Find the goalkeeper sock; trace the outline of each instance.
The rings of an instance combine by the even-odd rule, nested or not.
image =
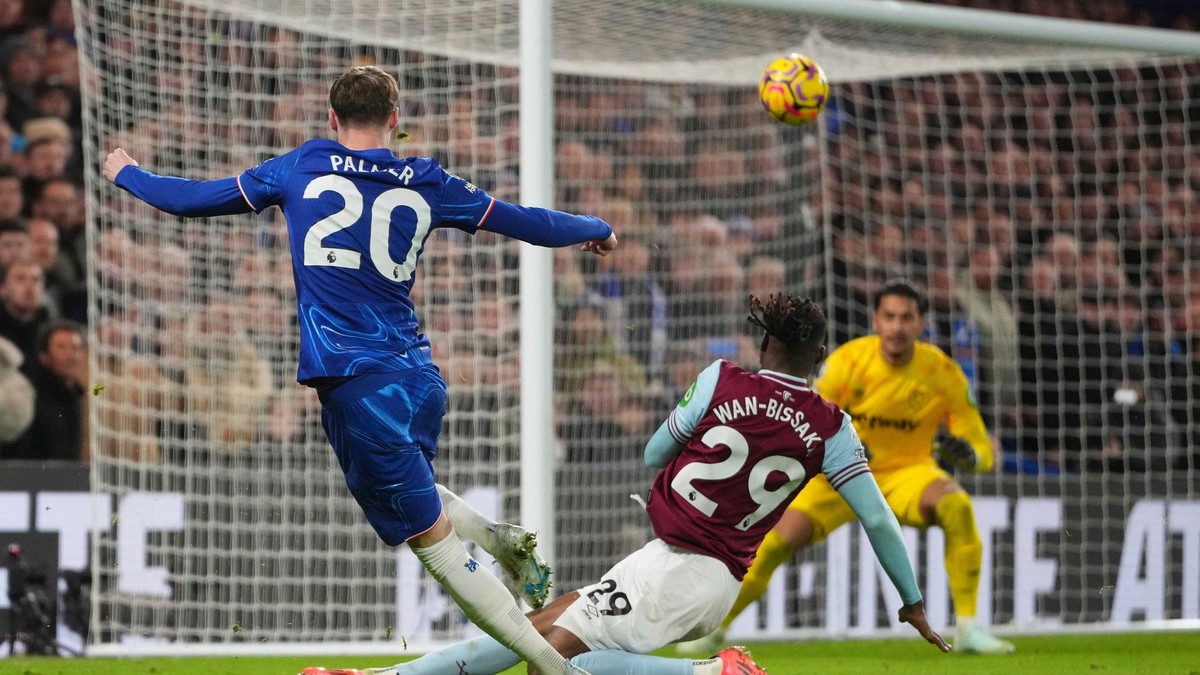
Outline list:
[[[733,606],[722,624],[722,628],[728,628],[736,617],[748,606],[759,599],[765,594],[774,571],[793,556],[794,552],[790,544],[772,529],[758,548],[752,565],[743,580],[741,588]]]
[[[637,654],[614,650],[603,650],[577,655],[570,660],[572,664],[584,668],[593,675],[721,675],[723,665],[720,659],[710,659],[699,661],[688,659],[668,658]]]
[[[496,532],[497,523],[487,518],[457,495],[441,484],[436,484],[437,489],[443,504],[445,515],[461,538],[475,543],[495,558],[497,554],[498,543]]]
[[[465,672],[475,675],[496,675],[520,663],[521,659],[490,636],[482,636],[477,638],[433,651],[415,660],[395,665],[397,675],[439,675],[444,673]]]
[[[945,555],[944,560],[956,615],[960,619],[974,619],[977,609],[977,597],[982,561],[982,543],[976,528],[971,501],[967,493],[961,490],[944,495],[937,505],[935,511],[939,526],[943,529],[945,542]]]
[[[446,537],[432,546],[421,548],[413,547],[413,551],[428,571],[446,590],[469,619],[544,675],[560,675],[566,671],[567,662],[536,630],[519,608],[501,582],[489,571],[466,553],[458,536],[453,531]]]

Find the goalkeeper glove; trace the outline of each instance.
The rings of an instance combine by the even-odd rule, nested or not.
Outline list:
[[[961,471],[973,471],[977,464],[978,458],[973,448],[966,440],[949,434],[946,430],[941,430],[935,438],[933,445],[933,453],[940,461],[948,463]]]

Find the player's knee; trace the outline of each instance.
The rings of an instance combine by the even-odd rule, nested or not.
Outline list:
[[[772,529],[765,537],[756,555],[756,559],[760,557],[774,566],[781,564],[792,557],[798,547]]]
[[[541,609],[533,610],[527,614],[535,629],[545,638],[554,627],[557,620],[575,601],[579,596],[578,591],[572,591],[557,598]]]
[[[956,491],[944,495],[936,506],[936,515],[938,524],[946,534],[948,538],[952,536],[969,536],[978,539],[974,517],[972,503],[968,494],[964,491]]]
[[[569,631],[559,626],[552,626],[544,631],[540,631],[542,635],[551,646],[564,658],[569,659],[579,654],[589,651],[588,647],[576,636]]]

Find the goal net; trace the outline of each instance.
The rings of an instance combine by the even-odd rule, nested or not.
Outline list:
[[[1200,565],[1191,334],[1200,291],[1188,273],[1196,262],[1200,61],[1142,53],[1065,47],[937,29],[896,28],[746,6],[627,1],[554,3],[555,206],[606,218],[622,238],[619,253],[601,261],[565,249],[554,256],[555,470],[557,589],[587,584],[652,534],[631,494],[644,493],[653,474],[640,461],[644,443],[700,369],[718,357],[754,365],[758,340],[745,321],[747,295],[786,291],[820,298],[831,317],[833,344],[870,331],[869,291],[887,277],[905,274],[930,291],[929,340],[951,352],[969,374],[1005,471],[963,480],[973,494],[986,552],[979,616],[1012,628],[1200,619]],[[92,490],[118,499],[111,522],[95,526],[91,646],[96,653],[236,649],[401,652],[471,635],[474,631],[409,552],[381,545],[354,505],[323,435],[315,395],[294,383],[297,334],[285,228],[279,213],[186,221],[153,211],[89,172]],[[517,1],[75,0],[83,69],[86,163],[94,168],[117,145],[155,172],[198,178],[227,177],[327,131],[327,85],[351,64],[375,63],[397,74],[402,84],[403,154],[429,155],[502,199],[519,199]],[[500,237],[449,232],[431,238],[412,293],[451,395],[436,466],[439,479],[485,512],[511,521],[519,511],[517,248]],[[782,569],[767,598],[735,626],[747,638],[888,631],[896,600],[852,527]],[[760,108],[754,89],[762,66],[789,50],[813,55],[833,80],[833,102],[818,123],[800,129],[775,124]],[[937,532],[909,534],[936,624],[952,623]]]

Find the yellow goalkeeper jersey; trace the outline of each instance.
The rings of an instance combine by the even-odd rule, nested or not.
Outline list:
[[[834,350],[827,358],[814,384],[815,389],[826,399],[840,407],[852,417],[854,426],[871,457],[870,466],[877,471],[885,471],[929,461],[935,436],[941,426],[947,426],[948,432],[969,442],[978,456],[976,471],[983,472],[992,469],[993,452],[986,428],[974,402],[965,374],[953,360],[937,347],[917,341],[913,359],[903,366],[893,367],[882,358],[879,336],[872,335],[850,341]]]

